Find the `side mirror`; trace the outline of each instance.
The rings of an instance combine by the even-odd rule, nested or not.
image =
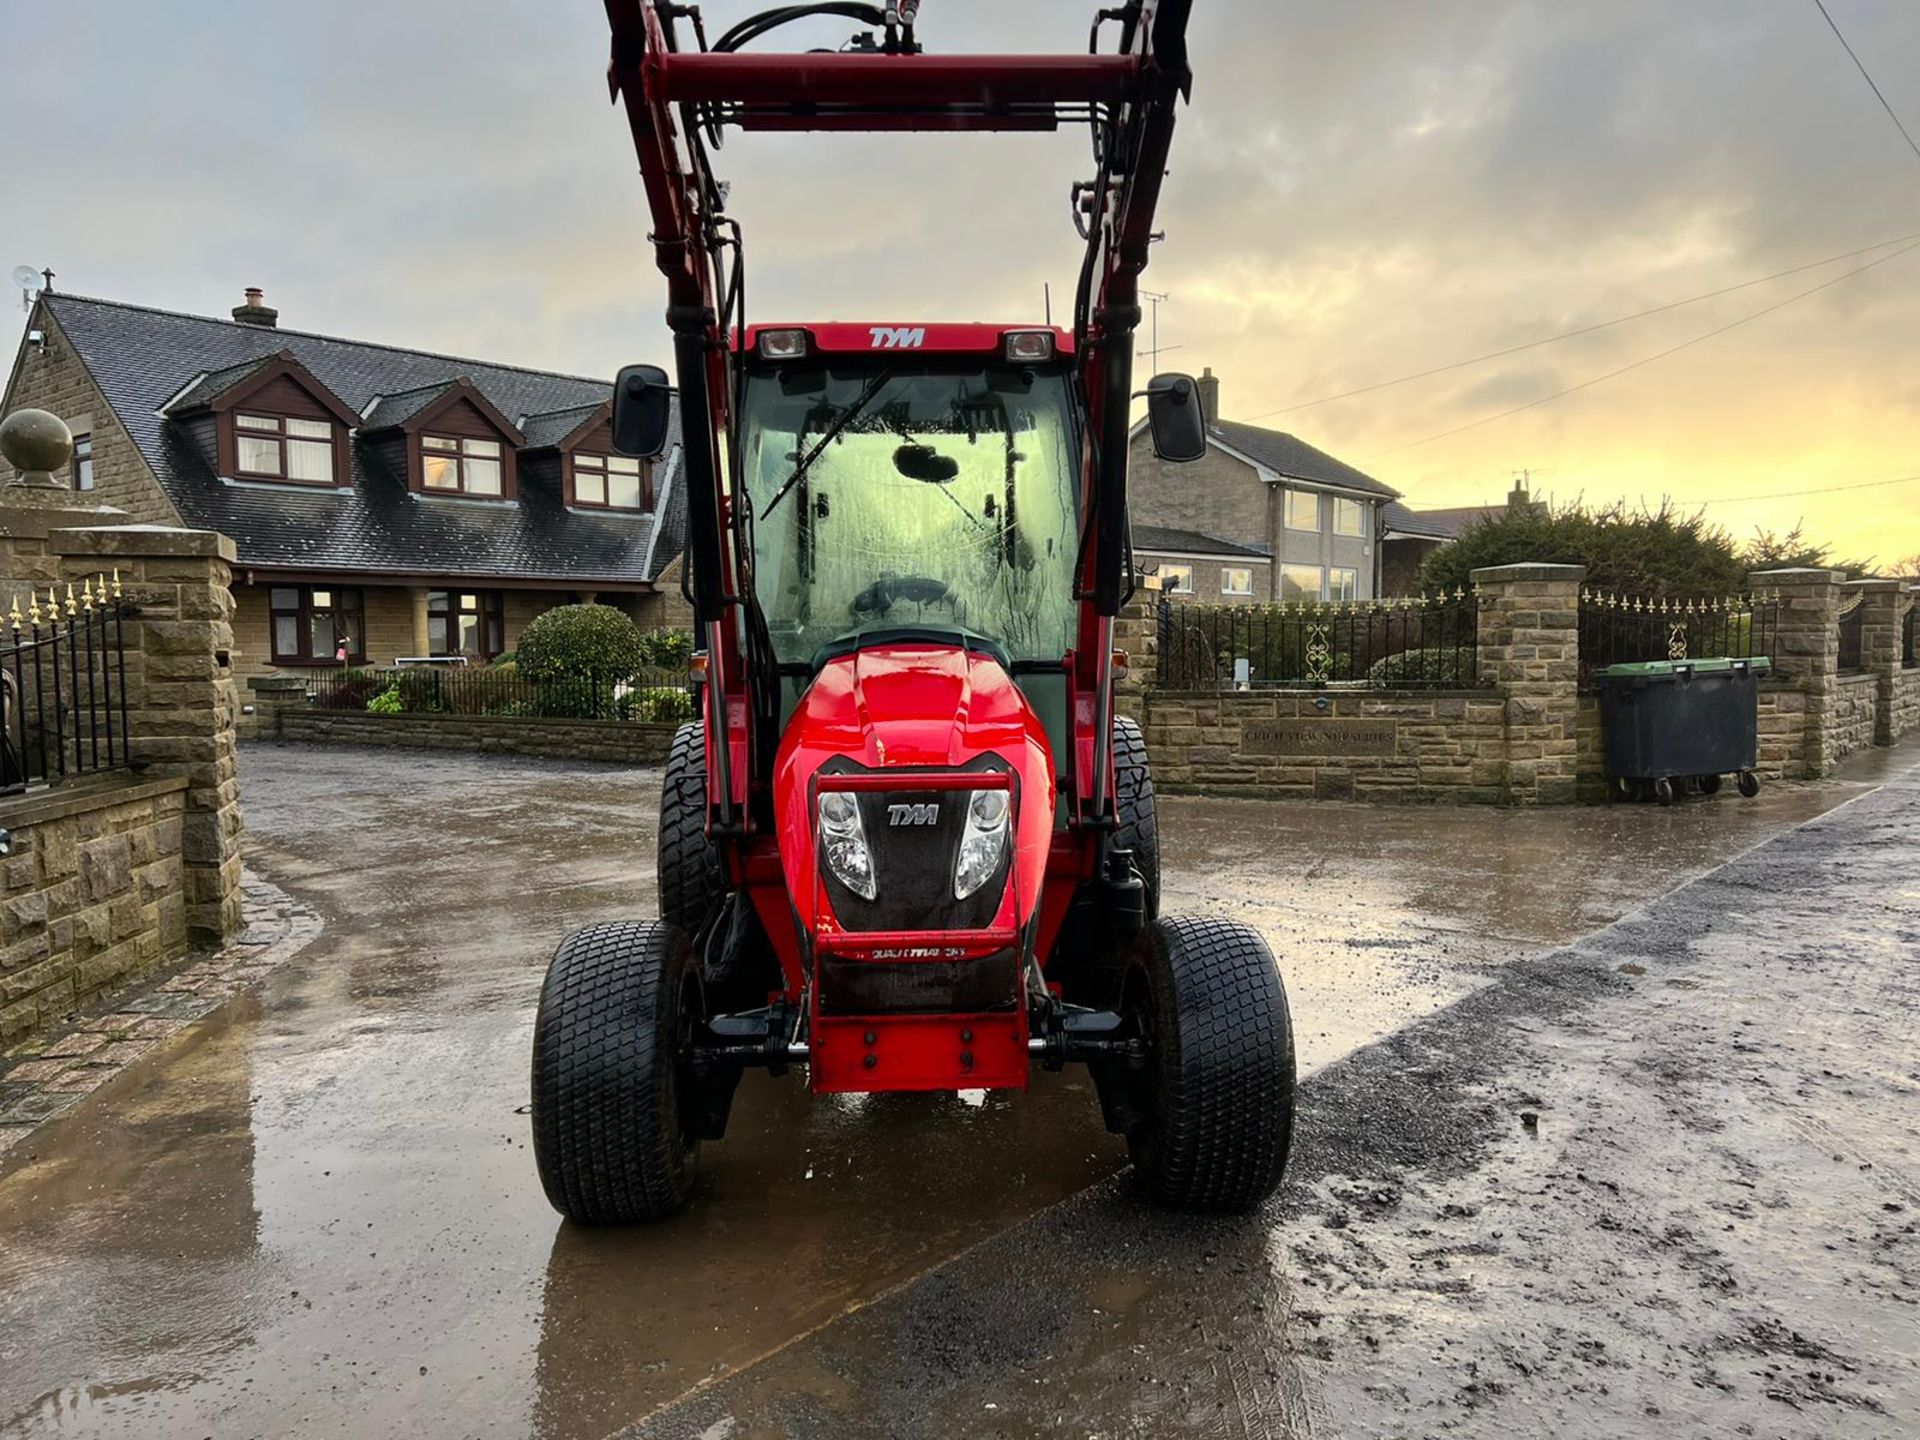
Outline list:
[[[622,368],[615,381],[611,424],[613,448],[624,455],[649,458],[661,455],[668,447],[672,400],[672,386],[666,370],[654,365],[638,364]]]
[[[1149,423],[1155,455],[1161,460],[1177,463],[1197,461],[1206,454],[1206,418],[1199,388],[1191,376],[1170,373],[1154,376],[1146,390]]]

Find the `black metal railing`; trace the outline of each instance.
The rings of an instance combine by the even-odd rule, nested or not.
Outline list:
[[[658,722],[691,720],[698,712],[686,672],[643,671],[622,682],[586,678],[534,681],[511,669],[425,667],[349,668],[318,672],[308,679],[307,700],[314,709],[383,714],[421,714]]]
[[[1905,615],[1902,628],[1901,661],[1903,668],[1920,668],[1920,596],[1917,596]]]
[[[0,621],[0,795],[12,795],[80,775],[126,768],[129,763],[123,602],[117,576],[86,579],[77,591],[69,584],[65,596],[29,594],[24,610],[18,597]]]
[[[1449,595],[1338,603],[1289,603],[1258,605],[1203,605],[1161,600],[1158,615],[1158,685],[1175,690],[1305,688],[1477,688],[1480,684],[1478,653],[1478,598],[1461,590]]]
[[[1596,672],[1614,664],[1720,657],[1747,658],[1773,655],[1778,631],[1779,597],[1770,592],[1721,597],[1630,596],[1610,591],[1583,589],[1578,603],[1580,683],[1589,687]]]
[[[1863,629],[1866,612],[1861,598],[1856,597],[1850,605],[1841,611],[1837,624],[1838,638],[1836,665],[1840,673],[1858,673],[1864,669],[1863,652]]]

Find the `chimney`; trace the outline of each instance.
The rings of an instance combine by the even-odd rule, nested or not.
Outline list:
[[[1204,413],[1208,424],[1213,425],[1221,419],[1220,404],[1220,386],[1210,367],[1206,367],[1197,383],[1201,395]]]
[[[276,328],[278,311],[264,304],[263,290],[258,287],[246,287],[245,292],[245,303],[231,311],[233,320],[237,323],[266,328]]]
[[[1534,509],[1530,496],[1530,472],[1522,472],[1515,480],[1507,499],[1507,509],[1509,514],[1522,514]]]

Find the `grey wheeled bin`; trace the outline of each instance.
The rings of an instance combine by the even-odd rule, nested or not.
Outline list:
[[[1615,664],[1597,673],[1604,739],[1606,772],[1616,798],[1655,798],[1665,806],[1690,781],[1705,795],[1718,791],[1723,775],[1734,774],[1742,796],[1757,794],[1757,683],[1771,669],[1768,657],[1747,659],[1722,658]]]

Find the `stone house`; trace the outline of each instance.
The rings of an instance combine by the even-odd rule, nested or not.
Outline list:
[[[1221,419],[1219,381],[1208,368],[1199,381],[1208,420],[1208,454],[1192,464],[1164,464],[1155,458],[1143,419],[1131,434],[1129,509],[1142,568],[1155,562],[1191,579],[1193,600],[1359,600],[1381,595],[1383,512],[1400,495],[1397,491],[1286,432]],[[1181,531],[1203,542],[1184,550],[1146,544],[1142,531],[1165,537]],[[1239,582],[1251,569],[1252,596],[1227,593],[1226,582]],[[1220,547],[1239,551],[1253,563],[1235,566]]]
[[[76,439],[66,483],[140,522],[220,532],[236,545],[233,669],[238,677],[433,656],[486,660],[512,648],[529,619],[554,605],[589,599],[619,607],[645,627],[687,623],[677,579],[685,529],[677,444],[651,462],[615,455],[610,442],[611,381],[536,371],[284,329],[257,289],[224,320],[45,290],[34,304],[0,412],[33,405],[61,416]]]

